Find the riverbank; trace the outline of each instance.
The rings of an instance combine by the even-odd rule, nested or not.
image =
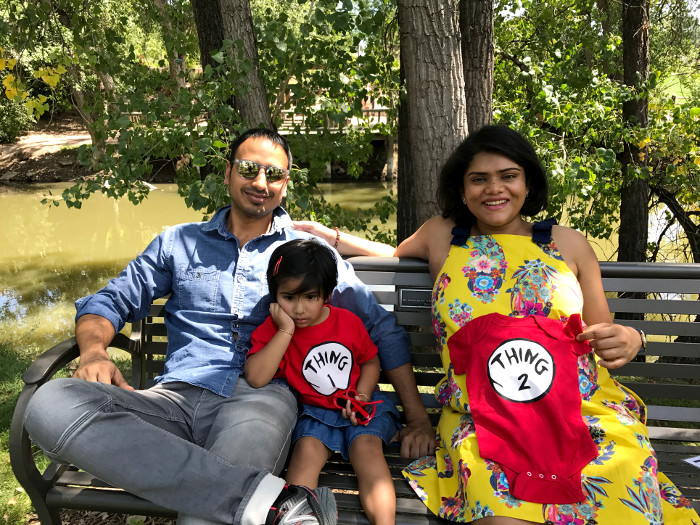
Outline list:
[[[58,117],[37,123],[31,131],[12,144],[0,144],[0,189],[18,185],[58,182],[69,182],[95,173],[88,168],[80,165],[77,159],[79,146],[90,142],[90,137],[82,120],[77,113],[67,113]]]
[[[71,182],[83,177],[93,176],[96,172],[78,162],[78,147],[90,143],[90,136],[82,119],[76,112],[70,112],[37,123],[31,131],[12,144],[0,144],[0,191],[5,191],[9,188],[28,185],[36,185],[60,182]],[[345,163],[340,161],[332,163],[330,173],[330,182],[363,182],[392,181],[393,175],[387,175],[386,158],[387,154],[385,148],[375,145],[376,149],[363,167],[363,175],[357,180],[347,174]],[[167,183],[174,182],[175,172],[172,161],[164,159],[154,161],[152,176],[149,183]],[[398,164],[395,151],[392,166]]]

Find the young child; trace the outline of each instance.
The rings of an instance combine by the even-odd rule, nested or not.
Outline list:
[[[360,499],[366,515],[373,525],[393,525],[395,521],[395,495],[391,475],[383,454],[383,442],[388,443],[400,427],[397,410],[393,403],[376,388],[380,370],[376,347],[372,342],[361,320],[351,312],[326,304],[337,283],[336,259],[331,250],[316,241],[297,239],[281,245],[272,254],[267,272],[268,285],[273,302],[270,306],[270,316],[252,335],[252,346],[245,365],[246,379],[251,386],[259,388],[275,377],[284,377],[298,393],[301,407],[293,438],[294,446],[286,477],[287,483],[317,488],[319,473],[334,450],[350,460],[358,479]]]

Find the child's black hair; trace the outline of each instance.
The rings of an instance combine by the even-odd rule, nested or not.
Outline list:
[[[311,290],[318,289],[324,300],[328,300],[337,284],[337,263],[336,258],[332,251],[317,241],[310,239],[296,239],[281,245],[274,250],[271,256],[267,271],[267,276],[269,291],[273,302],[275,302],[279,285],[285,279],[302,277],[301,283],[293,293],[301,293]]]

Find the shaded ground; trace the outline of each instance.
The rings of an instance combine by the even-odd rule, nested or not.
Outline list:
[[[90,170],[77,162],[77,148],[80,144],[89,143],[90,138],[81,119],[74,113],[50,121],[38,123],[32,131],[13,144],[0,144],[0,186],[69,181],[93,174]]]

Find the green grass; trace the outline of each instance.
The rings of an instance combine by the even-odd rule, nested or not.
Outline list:
[[[24,349],[20,351],[7,342],[0,342],[0,525],[21,525],[27,523],[29,517],[34,511],[30,500],[14,476],[10,466],[9,449],[9,431],[12,417],[16,403],[23,386],[21,377],[39,352],[35,349]],[[117,358],[115,361],[128,380],[130,375],[130,360]],[[37,449],[38,461],[41,469],[49,463]],[[140,521],[138,516],[129,516],[126,523],[138,525]],[[69,370],[58,372],[57,376],[69,376]]]
[[[9,343],[0,343],[0,489],[0,524],[16,525],[25,523],[27,517],[33,510],[30,500],[21,488],[11,470],[9,456],[9,430],[14,408],[23,384],[20,378],[31,362],[33,356],[21,354],[11,347]]]

